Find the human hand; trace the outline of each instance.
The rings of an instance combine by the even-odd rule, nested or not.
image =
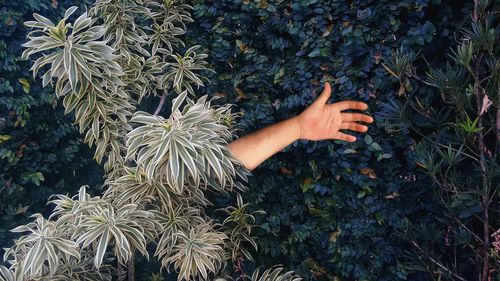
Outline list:
[[[373,118],[367,115],[359,113],[344,113],[343,110],[365,110],[369,108],[366,103],[354,101],[343,101],[330,104],[326,104],[331,94],[331,89],[330,84],[326,82],[323,90],[319,97],[305,110],[297,116],[293,117],[298,124],[297,127],[300,128],[300,139],[315,140],[333,139],[351,142],[356,141],[356,137],[338,131],[344,129],[360,132],[366,132],[368,127],[357,122],[373,123]]]

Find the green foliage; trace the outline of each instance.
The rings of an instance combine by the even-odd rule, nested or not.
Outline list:
[[[303,279],[294,274],[293,271],[285,271],[281,266],[277,265],[270,268],[260,273],[260,269],[256,269],[251,276],[245,275],[241,275],[237,280],[260,281],[299,281],[303,280]],[[220,281],[235,280],[229,277],[230,278],[219,278],[214,281]]]
[[[183,108],[182,113],[179,109],[180,103],[186,98],[187,92],[183,93],[173,101],[171,118],[167,119],[144,112],[135,112],[130,122],[142,125],[133,129],[127,136],[127,158],[132,159],[137,163],[137,169],[143,171],[146,179],[150,184],[155,180],[160,179],[169,185],[177,195],[185,194],[185,183],[192,178],[195,186],[199,186],[201,181],[205,184],[209,183],[209,178],[216,178],[220,182],[211,185],[215,188],[220,189],[231,188],[234,184],[233,177],[237,174],[231,160],[233,158],[228,151],[222,144],[226,144],[232,137],[231,131],[223,124],[219,124],[216,115],[222,114],[230,108],[226,106],[214,112],[210,107],[210,101],[206,102],[207,96],[199,98],[196,103],[192,102]]]
[[[224,228],[230,238],[229,247],[231,250],[231,259],[236,261],[241,254],[247,259],[253,260],[252,256],[246,248],[241,244],[248,243],[257,251],[257,244],[254,237],[251,238],[252,230],[255,226],[256,219],[254,215],[259,214],[265,214],[265,212],[261,210],[250,213],[246,212],[249,205],[248,203],[244,203],[241,194],[237,194],[237,206],[229,206],[219,210],[224,212],[228,215],[223,222]]]
[[[205,70],[206,61],[203,60],[208,56],[205,54],[197,54],[195,51],[201,46],[193,46],[187,50],[183,56],[178,54],[170,55],[176,61],[166,64],[172,68],[172,70],[162,77],[160,81],[165,88],[170,88],[166,85],[172,85],[172,86],[178,94],[183,90],[180,89],[185,89],[194,96],[195,93],[191,85],[192,84],[196,85],[197,87],[204,86],[203,80],[207,79],[194,74],[195,71]]]
[[[194,227],[191,227],[189,233],[178,232],[174,234],[176,236],[177,242],[173,248],[170,256],[166,258],[165,263],[173,263],[173,268],[179,272],[179,280],[189,280],[201,274],[202,280],[207,280],[209,273],[216,273],[225,265],[224,252],[224,240],[228,238],[224,233],[213,231],[212,226],[208,224],[200,224]]]
[[[28,72],[32,62],[21,61],[22,45],[26,40],[27,31],[23,24],[25,20],[32,19],[32,13],[37,12],[53,20],[59,20],[64,14],[64,9],[74,4],[82,5],[89,1],[47,1],[27,1],[1,1],[0,22],[0,100],[0,207],[0,244],[2,248],[11,245],[13,236],[9,230],[29,220],[29,216],[34,213],[47,211],[46,200],[51,194],[73,192],[75,188],[85,183],[95,187],[102,182],[101,168],[92,161],[90,156],[92,152],[82,144],[82,138],[78,133],[78,129],[71,126],[71,118],[65,116],[63,107],[54,107],[53,89],[43,89],[41,81],[33,80]]]
[[[200,46],[189,47],[182,55],[173,54],[172,45],[185,45],[179,37],[168,42],[150,39],[156,35],[149,25],[176,30],[173,34],[182,35],[185,28],[183,21],[190,22],[189,6],[179,2],[149,3],[132,0],[118,2],[100,1],[73,21],[69,19],[78,7],[69,7],[57,25],[44,16],[34,13],[35,21],[24,22],[32,30],[27,37],[23,59],[38,56],[31,69],[34,77],[42,70],[42,86],[47,86],[55,81],[55,98],[61,98],[66,113],[72,113],[81,133],[85,133],[84,142],[96,146],[95,158],[99,164],[105,158],[106,190],[102,196],[90,196],[83,185],[76,196],[57,195],[51,203],[55,206],[47,220],[40,214],[36,214],[37,220],[11,230],[24,234],[9,248],[5,249],[4,261],[10,265],[2,268],[2,279],[28,280],[35,279],[86,279],[91,276],[109,280],[110,267],[118,279],[123,280],[125,268],[130,279],[134,273],[133,261],[136,254],[149,258],[147,245],[159,239],[155,254],[167,270],[175,269],[178,280],[200,279],[207,280],[221,274],[227,274],[227,261],[233,262],[233,243],[226,247],[227,236],[222,230],[232,232],[232,238],[241,234],[248,242],[255,243],[250,236],[251,225],[240,197],[238,203],[245,228],[225,229],[206,214],[204,208],[211,204],[204,192],[208,184],[221,193],[232,191],[235,185],[239,191],[245,190],[242,184],[233,182],[238,174],[244,181],[249,173],[229,152],[224,145],[233,138],[234,118],[229,106],[212,106],[206,95],[194,101],[187,97],[188,92],[195,94],[191,85],[202,86],[204,77],[196,71],[204,70],[206,54],[195,52]],[[158,83],[150,92],[161,97],[158,107],[153,115],[143,111],[132,112],[140,101],[149,94],[136,88],[141,83]],[[178,94],[172,101],[171,113],[168,119],[157,116],[172,89]],[[148,71],[134,61],[152,62]],[[39,179],[44,177],[36,173],[24,177]],[[87,270],[80,265],[88,266],[92,261],[93,267]],[[130,123],[142,124],[134,130]],[[82,268],[76,273],[71,267]]]
[[[375,120],[366,136],[351,144],[329,141],[297,141],[252,171],[254,176],[249,178],[249,191],[242,196],[255,208],[266,211],[267,215],[258,217],[256,222],[262,225],[255,234],[258,247],[257,263],[273,264],[278,262],[295,269],[308,280],[432,280],[433,276],[414,270],[415,257],[408,258],[405,253],[415,247],[397,234],[413,225],[438,223],[435,217],[443,211],[432,191],[431,180],[417,167],[413,151],[420,136],[411,131],[407,121],[420,126],[422,120],[401,109],[406,103],[405,96],[414,95],[424,102],[435,95],[427,86],[413,83],[414,76],[424,65],[413,61],[424,54],[429,63],[442,63],[447,55],[442,52],[455,42],[454,34],[471,11],[470,1],[322,1],[255,1],[239,0],[195,1],[195,20],[187,34],[192,42],[201,42],[208,55],[209,66],[217,72],[209,76],[212,83],[205,88],[208,94],[224,97],[223,101],[235,103],[243,113],[240,123],[243,135],[299,113],[314,100],[324,81],[330,81],[333,86],[332,102],[348,99],[367,101]],[[382,62],[387,65],[393,52],[406,53],[406,58],[398,57],[398,69],[392,74],[387,72]],[[458,73],[453,83],[462,81]]]
[[[111,163],[115,165],[123,165],[123,159],[120,154],[120,134],[126,126],[126,121],[134,107],[124,90],[119,87],[125,84],[119,77],[124,75],[122,68],[116,61],[119,57],[113,48],[107,45],[108,39],[102,38],[106,32],[105,25],[92,25],[92,20],[85,11],[73,24],[65,22],[76,11],[77,7],[71,7],[65,13],[64,17],[56,26],[48,19],[35,13],[34,17],[37,21],[28,21],[24,24],[34,30],[28,34],[29,41],[23,45],[26,49],[21,56],[25,59],[41,52],[45,54],[36,60],[31,69],[34,76],[46,65],[50,65],[50,71],[46,71],[42,77],[42,83],[44,87],[56,79],[55,90],[57,98],[63,98],[65,113],[74,112],[75,122],[79,125],[80,133],[86,132],[84,140],[89,146],[96,145],[95,158],[99,164],[106,154],[109,158],[106,166],[109,171]]]
[[[100,268],[110,242],[113,241],[113,250],[114,254],[123,265],[133,256],[135,249],[147,257],[146,243],[155,238],[157,231],[162,228],[159,223],[152,219],[153,215],[152,213],[141,209],[141,207],[135,204],[124,204],[117,208],[96,196],[91,200],[79,198],[86,197],[84,189],[80,191],[78,200],[84,203],[74,202],[73,207],[67,215],[68,216],[57,220],[65,222],[72,219],[79,223],[76,225],[69,225],[67,230],[81,247],[85,248],[92,244],[92,247],[95,251],[94,264],[96,268]]]
[[[499,202],[498,197],[500,170],[498,159],[500,148],[500,105],[498,68],[500,48],[493,38],[500,34],[500,30],[493,25],[499,16],[494,14],[498,9],[498,2],[485,0],[475,2],[470,28],[466,27],[461,30],[458,46],[451,48],[450,62],[446,62],[445,70],[439,68],[439,63],[428,72],[427,82],[420,78],[417,73],[405,74],[408,80],[410,75],[418,81],[434,87],[439,94],[423,99],[417,99],[418,92],[411,93],[400,110],[408,112],[412,118],[408,120],[408,126],[421,136],[413,153],[419,166],[433,179],[436,197],[445,208],[444,212],[438,215],[438,222],[432,228],[445,228],[446,232],[436,233],[437,237],[444,237],[444,250],[441,240],[426,241],[409,231],[404,234],[414,246],[413,258],[419,257],[421,264],[417,269],[436,275],[436,278],[454,280],[498,280],[498,257],[493,249],[492,237],[496,237],[494,233],[500,228],[498,213]],[[388,70],[398,68],[391,62],[405,60],[406,54],[396,53],[387,67]],[[415,233],[428,233],[429,226],[415,226]],[[413,125],[416,118],[421,119],[417,125]],[[461,109],[455,114],[448,114],[457,109]]]
[[[194,1],[194,23],[190,25],[186,45],[203,44],[192,53],[176,54],[172,50],[185,45],[178,37],[191,20],[188,6],[170,1],[148,1],[151,13],[134,1],[96,1],[92,12],[102,17],[105,26],[109,45],[121,58],[121,79],[134,82],[121,89],[136,103],[147,97],[206,93],[222,97],[221,102],[235,102],[242,113],[241,123],[244,134],[297,113],[313,100],[322,82],[331,80],[334,87],[333,100],[355,99],[368,102],[376,120],[367,135],[355,143],[298,141],[256,169],[243,198],[251,204],[243,218],[253,225],[252,210],[264,209],[269,215],[257,217],[251,239],[257,241],[259,252],[252,255],[257,262],[270,265],[279,262],[299,271],[307,280],[426,280],[454,278],[465,271],[472,276],[479,264],[472,258],[475,237],[448,214],[476,227],[481,213],[481,195],[473,195],[466,189],[436,191],[440,182],[461,187],[477,187],[480,167],[471,168],[471,157],[478,159],[478,150],[471,150],[480,132],[489,132],[486,142],[491,149],[494,106],[485,112],[481,124],[470,73],[474,68],[477,49],[486,55],[480,72],[493,74],[488,81],[498,81],[498,52],[495,45],[494,21],[481,21],[464,34],[469,37],[452,50],[448,64],[445,50],[456,43],[455,32],[471,15],[472,1],[407,0],[401,1],[316,1],[248,0]],[[52,95],[29,77],[27,64],[18,62],[20,42],[24,42],[26,33],[21,24],[34,11],[52,20],[63,17],[62,7],[72,6],[60,0],[57,10],[42,1],[9,2],[0,15],[7,32],[0,34],[0,57],[3,62],[0,83],[1,126],[2,190],[2,228],[11,229],[26,210],[21,200],[28,193],[29,206],[44,204],[46,196],[69,185],[63,178],[74,173],[87,180],[79,171],[90,167],[75,133],[58,107],[56,118],[48,108],[53,102]],[[121,171],[107,180],[109,186],[102,198],[118,206],[137,202],[139,208],[156,204],[161,208],[149,210],[162,229],[155,252],[165,268],[174,264],[187,276],[219,266],[213,259],[194,266],[167,259],[175,252],[178,256],[187,242],[208,239],[221,246],[222,228],[208,236],[198,235],[212,226],[198,208],[190,208],[169,185],[148,179],[143,171],[125,165]],[[104,262],[100,272],[94,270],[95,247],[89,244],[88,251],[80,251],[83,261],[70,260],[55,273],[70,279],[84,278],[80,273],[85,272],[88,281],[110,277]],[[87,142],[96,135],[103,137],[105,125],[120,121],[116,115],[101,114],[82,123],[88,134]],[[221,108],[220,113],[206,118],[231,128],[236,116]],[[208,200],[200,189],[185,189],[192,192],[188,202],[197,202],[206,208]],[[149,116],[156,121],[135,128],[169,132],[153,124],[174,119]],[[168,164],[169,158],[153,145],[140,148]],[[176,166],[186,175],[201,169],[188,161]],[[212,67],[207,88],[193,88],[205,85],[205,79],[192,79]],[[460,269],[447,271],[433,263],[431,259],[446,267],[456,260],[460,261]],[[8,280],[17,280],[10,270],[0,266],[0,276]],[[71,77],[77,86],[88,77],[81,72]],[[108,104],[97,93],[94,104],[103,103],[108,110],[117,104]],[[213,162],[213,175],[230,168]],[[110,142],[103,142],[98,151],[116,150]],[[226,245],[241,238],[226,231]],[[74,96],[63,104],[77,106],[83,101]],[[284,271],[272,268],[265,273],[279,278]],[[230,216],[234,220],[244,205],[238,204]],[[219,257],[221,249],[200,247]],[[124,17],[117,17],[112,5],[119,5]],[[127,131],[120,131],[118,144],[123,145]],[[488,1],[480,0],[478,10],[485,11]],[[487,166],[488,171],[496,171],[494,158]],[[418,75],[428,68],[428,64],[435,66],[422,78]],[[488,94],[499,83],[487,83]],[[205,225],[207,229],[191,229],[189,225]],[[143,16],[152,17],[152,24],[144,24]],[[232,205],[217,197],[218,206]],[[61,23],[60,27],[71,29],[70,21]],[[182,245],[174,233],[183,233]],[[125,153],[115,156],[125,163]],[[37,120],[29,120],[35,111]],[[177,159],[189,159],[179,154]]]
[[[299,281],[303,279],[295,275],[292,271],[284,272],[283,273],[283,268],[279,267],[273,267],[271,268],[266,270],[260,274],[260,270],[259,269],[255,271],[252,275],[250,280],[255,281]],[[243,280],[245,280],[244,277]]]
[[[29,234],[22,236],[16,243],[17,246],[6,252],[6,256],[13,255],[25,256],[21,266],[22,270],[18,270],[19,276],[32,275],[41,270],[46,260],[53,275],[59,266],[58,254],[64,254],[66,259],[75,258],[79,259],[80,255],[78,251],[78,247],[76,243],[64,237],[56,223],[46,220],[40,214],[35,214],[36,221],[20,226],[11,231],[16,233],[25,232],[29,232]],[[25,253],[20,254],[23,250]]]

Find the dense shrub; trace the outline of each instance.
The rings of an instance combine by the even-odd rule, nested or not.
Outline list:
[[[222,101],[234,103],[245,113],[240,122],[243,128],[242,135],[296,114],[305,108],[316,96],[324,80],[334,81],[333,101],[351,99],[367,101],[376,120],[365,137],[352,144],[329,141],[314,142],[298,141],[257,168],[250,180],[250,191],[243,195],[253,208],[266,210],[268,215],[258,217],[262,226],[259,232],[259,263],[273,264],[280,262],[298,271],[309,280],[431,280],[430,276],[416,271],[417,257],[406,255],[415,248],[399,234],[417,226],[433,225],[444,210],[434,196],[430,179],[415,164],[414,148],[420,136],[407,129],[393,131],[397,121],[384,118],[405,100],[401,97],[404,91],[427,97],[435,95],[427,86],[403,80],[400,87],[382,66],[393,50],[403,47],[420,52],[431,64],[439,66],[445,64],[448,47],[454,45],[455,33],[467,20],[472,8],[472,1],[409,0],[355,1],[316,0],[282,1],[195,0],[195,23],[189,27],[188,44],[202,44],[216,73],[209,77],[212,83],[199,92],[224,97]],[[75,190],[82,183],[98,182],[101,177],[92,172],[91,154],[80,142],[80,137],[60,109],[52,110],[52,93],[30,78],[28,63],[16,61],[26,34],[21,24],[34,11],[52,19],[59,18],[72,1],[53,1],[2,2],[0,44],[1,73],[0,78],[0,154],[2,159],[0,197],[2,221],[0,229],[0,244],[5,246],[6,230],[16,226],[35,210],[43,210],[48,195],[67,190]],[[436,227],[416,234],[412,238],[437,246],[442,254],[452,250],[445,245],[446,227],[438,223]],[[423,70],[425,62],[419,61],[413,67]],[[420,125],[424,124],[417,115],[413,121]]]
[[[62,17],[66,8],[73,4],[84,4],[90,1],[71,1],[30,0],[26,1],[1,1],[0,16],[0,185],[0,245],[4,247],[10,244],[12,237],[8,231],[21,223],[26,222],[29,215],[35,212],[43,212],[48,197],[55,193],[75,192],[81,184],[87,183],[93,185],[101,181],[101,170],[91,157],[92,153],[88,147],[82,144],[78,130],[71,123],[71,119],[64,115],[61,107],[53,108],[54,98],[53,89],[42,89],[41,81],[33,79],[29,69],[32,62],[20,60],[22,49],[20,45],[26,41],[26,29],[22,23],[31,18],[33,11],[42,14],[54,20]]]
[[[396,127],[409,129],[419,135],[413,153],[417,159],[416,164],[424,170],[433,181],[435,195],[446,209],[438,217],[438,223],[414,226],[404,233],[415,249],[413,259],[422,261],[422,268],[434,274],[457,280],[500,280],[500,268],[498,246],[500,222],[498,215],[500,179],[500,105],[499,87],[500,83],[500,50],[497,39],[500,32],[498,21],[498,1],[474,1],[474,9],[468,23],[457,34],[458,47],[450,49],[446,64],[441,63],[432,65],[424,72],[413,67],[414,63],[424,59],[410,50],[398,50],[383,64],[399,86],[403,102],[384,114],[385,118],[398,120]],[[412,89],[415,83],[428,85],[434,95],[421,95]],[[417,241],[419,236],[426,240]]]
[[[57,24],[37,13],[33,13],[34,20],[23,23],[30,28],[21,58],[37,57],[31,68],[34,77],[41,75],[43,86],[53,86],[67,113],[72,112],[80,133],[85,133],[84,142],[95,147],[94,160],[103,164],[105,172],[105,190],[102,195],[92,196],[83,185],[75,196],[56,194],[50,202],[53,209],[50,215],[34,214],[34,220],[10,231],[21,234],[11,247],[4,248],[3,258],[7,266],[0,265],[0,280],[92,280],[135,279],[134,255],[149,258],[148,244],[156,245],[154,255],[169,272],[173,269],[178,280],[231,280],[232,271],[225,270],[241,253],[248,259],[253,260],[244,244],[256,245],[251,233],[257,212],[247,213],[242,198],[238,196],[237,205],[219,209],[226,212],[225,220],[219,223],[204,212],[211,205],[204,193],[232,194],[247,190],[236,178],[246,181],[248,172],[230,152],[224,144],[233,139],[233,123],[238,114],[230,112],[230,106],[212,106],[206,95],[192,101],[187,94],[195,95],[194,87],[204,86],[202,72],[205,68],[207,55],[199,52],[199,46],[187,47],[179,36],[185,33],[186,23],[193,21],[190,14],[191,6],[172,1],[143,3],[139,0],[110,1],[104,0],[95,3],[72,22],[77,6],[69,7]],[[291,271],[275,266],[263,271],[257,270],[247,279],[273,281],[302,280]],[[149,96],[162,96],[155,114],[136,110],[136,105]],[[170,118],[157,115],[167,99],[172,102]]]
[[[380,118],[400,101],[401,90],[413,90],[421,95],[433,95],[427,88],[399,89],[380,63],[400,46],[418,51],[430,62],[443,63],[448,46],[453,45],[454,33],[471,9],[471,1],[446,2],[421,0],[417,1],[246,1],[219,1],[196,1],[195,25],[191,27],[191,39],[205,46],[216,73],[207,89],[211,94],[225,97],[227,102],[236,103],[245,114],[241,120],[245,134],[298,113],[311,103],[324,80],[334,81],[333,101],[350,99],[367,101],[376,120],[365,137],[352,144],[329,141],[312,142],[298,141],[256,169],[250,181],[250,192],[245,194],[246,200],[269,213],[261,219],[260,260],[269,263],[280,261],[313,280],[397,280],[405,279],[420,280],[427,278],[410,269],[419,261],[405,259],[405,250],[411,250],[412,246],[396,234],[413,225],[426,224],[433,220],[434,215],[443,212],[433,197],[428,178],[416,168],[412,153],[416,137],[408,130],[392,131],[392,125],[398,121]],[[443,239],[442,235],[428,238],[421,235],[418,239]]]

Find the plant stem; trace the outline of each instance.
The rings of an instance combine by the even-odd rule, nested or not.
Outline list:
[[[122,277],[124,276],[123,267],[121,263],[119,262],[118,261],[117,273],[117,277],[118,279],[116,280],[121,281],[123,281],[124,278]]]
[[[418,134],[424,138],[432,143],[447,149],[449,148],[453,151],[457,152],[460,150],[451,147],[451,145],[445,145],[434,140],[420,132],[419,130],[412,125],[410,124],[408,128],[411,129]],[[475,161],[479,162],[479,159],[469,154],[462,151],[461,153],[466,156],[470,158]]]
[[[489,208],[490,202],[488,181],[486,173],[486,169],[484,152],[485,146],[484,140],[484,136],[481,130],[478,134],[478,142],[480,157],[480,166],[482,182],[483,192],[482,196],[483,226],[483,266],[481,278],[482,281],[488,281],[489,265],[489,243],[490,245],[489,236]],[[481,108],[481,103],[479,99],[479,95],[477,95],[477,100],[478,112]],[[482,125],[482,118],[483,117],[479,116],[478,125],[480,128]]]
[[[488,281],[489,269],[489,247],[490,243],[489,226],[489,208],[490,202],[489,193],[489,189],[484,152],[486,147],[484,141],[484,133],[481,129],[477,134],[478,139],[479,159],[480,169],[482,182],[481,184],[483,189],[481,202],[482,208],[483,239],[482,252],[482,259],[483,263],[481,275],[481,281]],[[482,106],[482,96],[484,95],[480,83],[480,69],[483,55],[482,50],[479,50],[474,67],[474,93],[476,100],[476,104],[478,116],[478,127],[482,129],[483,123],[483,117],[480,113]],[[474,5],[473,20],[474,24],[477,24],[479,20],[478,9],[478,0],[474,0]]]
[[[128,273],[128,281],[135,281],[135,267],[134,256],[132,255],[130,259],[127,263]]]
[[[500,146],[500,101],[497,106],[496,117],[496,130],[497,146]],[[500,148],[497,148],[497,154],[500,150]]]
[[[164,104],[167,94],[166,92],[160,97],[160,101],[157,108],[154,113],[155,116],[157,116],[161,110]]]
[[[463,281],[467,281],[465,279],[458,275],[448,268],[438,259],[431,256],[424,250],[418,245],[416,241],[411,241],[411,242],[416,249],[419,250],[424,257],[425,258],[444,272],[448,274],[456,279]]]

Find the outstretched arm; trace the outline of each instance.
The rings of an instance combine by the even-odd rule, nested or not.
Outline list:
[[[368,105],[362,102],[350,101],[343,101],[331,104],[326,104],[331,94],[331,89],[330,84],[326,82],[322,93],[309,107],[300,114],[291,118],[284,120],[239,138],[226,145],[232,153],[245,165],[247,169],[252,170],[264,161],[290,144],[299,139],[316,140],[333,139],[353,142],[357,139],[353,136],[339,131],[345,129],[360,132],[365,132],[369,129],[365,126],[356,122],[373,123],[373,118],[367,115],[359,113],[346,113],[341,111],[346,110],[364,110],[368,109]]]

